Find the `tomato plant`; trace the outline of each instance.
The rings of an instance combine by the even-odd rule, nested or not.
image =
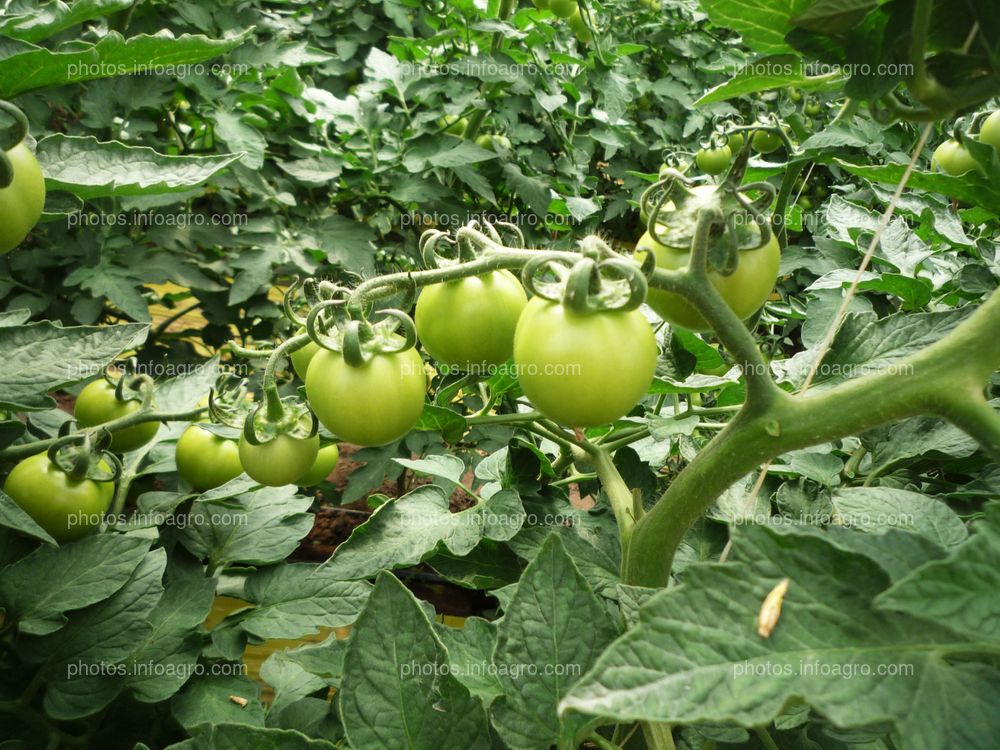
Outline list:
[[[75,478],[54,462],[43,452],[20,461],[12,470],[3,485],[3,491],[40,526],[58,542],[67,542],[86,536],[99,526],[104,515],[111,506],[115,484],[85,477]],[[106,471],[108,467],[105,463],[102,468]]]
[[[83,388],[76,398],[74,413],[81,427],[92,427],[136,413],[141,407],[140,402],[135,400],[122,400],[117,397],[115,386],[102,378],[92,382]],[[110,449],[116,452],[126,452],[134,450],[150,442],[156,435],[159,429],[158,422],[145,422],[113,431]]]
[[[419,296],[415,312],[415,322],[419,339],[424,349],[438,361],[463,369],[487,367],[505,362],[512,355],[515,326],[528,299],[517,278],[507,271],[497,271],[489,274],[426,287]]]
[[[240,460],[240,448],[237,440],[219,436],[196,424],[186,428],[177,443],[175,456],[177,469],[181,477],[197,491],[202,492],[221,486],[243,473],[244,469]]]

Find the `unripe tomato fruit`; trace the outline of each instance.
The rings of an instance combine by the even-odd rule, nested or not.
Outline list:
[[[514,356],[519,381],[525,394],[534,406],[546,416],[570,427],[585,427],[605,424],[626,415],[646,393],[653,378],[659,353],[652,327],[640,311],[599,311],[587,314],[578,314],[562,304],[536,297],[529,301],[517,325],[514,344]]]
[[[402,352],[376,353],[363,365],[355,367],[346,363],[340,353],[324,349],[314,357],[306,376],[306,393],[310,405],[322,424],[343,440],[363,446],[375,446],[390,443],[406,435],[417,421],[423,411],[426,388],[426,376],[420,355],[413,347]]]
[[[13,169],[13,179],[10,185],[0,190],[0,254],[6,253],[18,246],[37,223],[43,210],[45,199],[45,186],[44,179],[38,160],[23,141],[5,152]]]
[[[244,470],[240,460],[239,443],[234,439],[220,437],[194,424],[187,428],[178,441],[176,448],[176,463],[179,474],[198,492],[204,492],[222,485],[242,474]]]
[[[535,7],[540,10],[549,10],[549,0],[532,0]]]
[[[985,121],[982,126],[979,137],[982,142],[992,146],[997,149],[1000,149],[1000,109],[990,115]]]
[[[74,414],[79,425],[84,428],[96,426],[134,413],[141,408],[141,403],[135,400],[127,401],[118,400],[115,387],[102,378],[89,384],[81,390],[76,400]],[[160,426],[158,422],[146,422],[112,432],[110,450],[121,453],[133,451],[151,441],[157,433]]]
[[[453,135],[461,137],[464,134],[468,124],[468,119],[464,117],[459,117],[455,115],[447,115],[438,120],[442,126],[446,126],[444,132]]]
[[[784,143],[780,136],[774,132],[762,130],[756,130],[751,140],[751,144],[754,150],[762,154],[767,154],[772,153],[782,147]]]
[[[578,7],[577,0],[549,0],[549,9],[557,16],[563,18],[569,18]]]
[[[496,150],[498,147],[502,149],[510,150],[512,147],[511,141],[506,136],[495,134],[482,134],[476,137],[475,142],[479,147],[489,150]]]
[[[954,176],[962,175],[972,171],[978,171],[982,168],[966,147],[957,141],[952,139],[944,142],[938,146],[933,155],[932,162],[937,164],[944,173]]]
[[[710,175],[717,175],[723,173],[728,167],[732,159],[732,151],[728,145],[724,145],[718,148],[706,149],[702,148],[696,153],[695,160],[698,167],[703,173]]]
[[[4,485],[4,492],[41,527],[59,543],[81,538],[97,528],[111,505],[114,493],[114,483],[88,479],[74,479],[49,459],[45,452],[24,459],[13,467]],[[102,468],[108,469],[107,465],[102,463]]]
[[[245,472],[254,480],[264,486],[282,486],[294,483],[310,469],[316,460],[319,449],[319,435],[303,438],[282,433],[267,442],[256,445],[249,443],[244,436],[240,438],[238,450],[240,462]]]
[[[309,365],[314,357],[321,347],[312,340],[303,347],[291,353],[290,357],[293,368],[300,379],[304,381]],[[299,334],[306,333],[302,329]]]
[[[731,133],[727,138],[727,142],[732,154],[738,153],[743,147],[745,140],[742,132]]]
[[[593,40],[593,35],[577,6],[567,20],[568,25],[575,35],[579,42],[583,44],[590,44]]]
[[[743,320],[753,315],[769,297],[777,279],[780,263],[780,247],[773,233],[769,242],[761,248],[740,251],[740,259],[736,270],[728,277],[710,269],[708,276],[712,284],[733,311]],[[707,322],[686,300],[675,294],[650,287],[646,301],[654,311],[670,324],[695,331],[704,331],[710,328]],[[636,259],[640,261],[645,253],[652,251],[655,255],[657,267],[674,270],[687,268],[690,260],[690,248],[676,248],[663,245],[655,241],[647,230],[638,241],[636,247]],[[694,191],[707,192],[715,190],[713,186],[697,186]]]
[[[339,459],[339,450],[337,444],[330,444],[319,449],[317,456],[311,468],[296,481],[299,486],[306,487],[318,484],[326,480],[335,468]]]
[[[514,334],[518,319],[527,302],[527,297],[517,278],[510,271],[502,270],[483,275],[427,286],[421,292],[416,305],[415,320],[419,339],[424,349],[436,360],[463,369],[494,366],[504,362],[512,355]]]

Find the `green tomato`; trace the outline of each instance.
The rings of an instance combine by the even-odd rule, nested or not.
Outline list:
[[[549,0],[532,0],[535,7],[540,10],[549,10]]]
[[[772,233],[770,241],[761,248],[740,251],[740,259],[736,270],[727,277],[715,271],[709,271],[709,280],[733,311],[743,320],[752,316],[764,303],[770,295],[777,279],[780,263],[780,246]],[[670,324],[695,331],[707,331],[710,327],[707,322],[685,299],[673,293],[651,288],[647,295],[647,304]],[[652,251],[655,255],[657,267],[674,270],[687,268],[690,260],[690,248],[674,248],[657,243],[647,231],[639,240],[636,246],[636,259],[640,261],[645,253]],[[712,186],[699,186],[699,190],[713,190]]]
[[[785,144],[778,134],[771,131],[758,130],[754,132],[751,141],[751,145],[756,152],[763,154],[767,154],[772,153],[782,147]]]
[[[652,327],[640,311],[601,311],[580,315],[562,304],[536,297],[529,301],[517,325],[514,344],[514,358],[519,382],[526,396],[537,409],[548,417],[571,427],[585,427],[606,424],[627,414],[646,393],[653,378],[659,353]]]
[[[239,442],[239,460],[244,470],[253,479],[262,485],[276,487],[294,483],[308,471],[316,461],[319,449],[319,438],[317,434],[307,438],[300,438],[282,432],[264,444],[253,445],[242,436]]]
[[[310,341],[303,347],[291,353],[290,357],[293,368],[300,379],[304,381],[308,370],[309,365],[316,354],[321,348],[316,342]],[[299,335],[306,332],[303,330],[299,330]]]
[[[187,428],[178,441],[176,448],[176,463],[179,474],[185,480],[198,492],[204,492],[222,485],[242,474],[244,470],[240,460],[240,453],[238,440],[220,437],[194,424]]]
[[[317,456],[311,468],[296,481],[299,486],[306,487],[318,484],[326,480],[334,470],[339,459],[339,450],[337,444],[331,444],[320,448]]]
[[[49,459],[46,453],[41,453],[22,460],[12,469],[3,487],[5,493],[55,540],[61,543],[81,538],[97,528],[111,505],[114,493],[114,483],[85,479],[74,479]],[[102,468],[108,469],[107,463],[101,462]]]
[[[502,270],[479,276],[465,278],[424,288],[418,299],[415,312],[415,321],[419,338],[424,349],[436,360],[461,369],[483,369],[503,363],[512,355],[514,332],[519,317],[527,302],[526,295],[517,278],[510,271]]]
[[[981,169],[980,165],[964,145],[955,140],[948,140],[939,145],[933,155],[932,164],[936,163],[944,173],[954,176],[962,175],[972,171],[977,171]]]
[[[737,153],[742,149],[745,142],[744,136],[742,132],[736,132],[727,136],[727,144],[733,154]]]
[[[35,156],[23,141],[5,152],[14,171],[12,183],[0,191],[0,254],[7,253],[19,245],[38,222],[44,206],[46,192],[44,178],[39,164]]]
[[[990,115],[984,122],[981,129],[979,137],[982,142],[992,146],[997,149],[1000,149],[1000,109]]]
[[[568,25],[575,35],[579,42],[583,44],[590,44],[593,40],[593,35],[577,6],[567,20]]]
[[[426,390],[426,375],[421,357],[414,347],[401,352],[376,353],[362,365],[357,367],[348,364],[339,353],[324,349],[315,356],[306,376],[306,394],[311,407],[324,426],[343,440],[363,446],[374,446],[388,444],[406,435],[418,420],[423,410]]]
[[[444,132],[453,135],[461,137],[465,132],[468,125],[468,119],[464,117],[459,117],[455,115],[446,115],[438,121],[441,126],[446,126]]]
[[[809,117],[817,117],[822,111],[822,107],[818,100],[810,99],[805,105],[803,109],[804,113]]]
[[[789,99],[793,102],[797,103],[801,101],[802,95],[800,91],[794,87],[789,90]]]
[[[708,149],[701,148],[696,154],[695,160],[699,169],[706,174],[711,175],[717,175],[726,171],[732,159],[732,151],[728,145],[724,145],[718,148]]]
[[[557,16],[563,18],[569,18],[578,7],[577,0],[549,0],[549,9]]]
[[[494,134],[481,134],[475,139],[475,143],[482,148],[489,150],[510,150],[512,147],[511,141],[506,136]]]
[[[141,402],[134,400],[121,402],[116,395],[116,388],[102,378],[88,384],[77,396],[75,407],[75,416],[79,425],[84,428],[93,427],[131,414],[141,409]],[[146,422],[112,432],[110,449],[115,452],[122,453],[135,450],[151,441],[157,433],[160,426],[158,422]]]

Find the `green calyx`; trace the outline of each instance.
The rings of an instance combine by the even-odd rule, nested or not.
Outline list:
[[[318,433],[318,420],[305,403],[293,396],[281,400],[280,416],[274,420],[269,404],[259,404],[245,416],[241,434],[248,444],[256,446],[268,443],[283,435],[299,439],[310,439]]]
[[[60,439],[48,448],[47,455],[50,461],[74,480],[81,481],[88,479],[101,482],[115,482],[123,470],[120,458],[105,449],[111,443],[111,434],[105,429],[98,430],[96,443],[89,432],[73,433],[75,423],[72,419],[62,425],[59,432]]]
[[[760,182],[741,185],[734,183],[731,173],[721,185],[694,184],[673,170],[667,170],[661,179],[645,192],[641,200],[643,211],[648,218],[647,227],[650,237],[661,245],[687,252],[697,240],[708,242],[707,255],[710,267],[724,275],[732,273],[738,265],[738,252],[762,248],[770,242],[772,233],[766,210],[775,197],[775,189],[770,183]]]
[[[645,299],[647,291],[646,270],[622,258],[608,258],[600,260],[585,253],[572,265],[561,258],[542,255],[528,262],[522,272],[522,283],[531,294],[562,304],[577,314],[585,315],[601,311],[627,311],[636,309]],[[586,252],[587,240],[582,243]]]
[[[321,347],[341,353],[346,363],[353,367],[363,367],[374,355],[401,352],[415,346],[417,337],[415,324],[408,314],[399,309],[387,309],[376,312],[382,318],[373,324],[365,315],[363,310],[350,309],[344,300],[326,300],[313,307],[306,320],[306,329],[310,338]]]

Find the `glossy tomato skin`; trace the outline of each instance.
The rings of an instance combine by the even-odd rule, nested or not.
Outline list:
[[[339,459],[339,450],[337,444],[330,444],[319,449],[317,456],[311,468],[297,480],[298,486],[309,487],[320,483],[327,479],[336,467]]]
[[[403,437],[415,424],[423,410],[426,387],[426,376],[421,357],[413,347],[405,351],[373,355],[366,363],[359,367],[348,365],[339,353],[324,349],[314,357],[306,376],[306,393],[310,405],[322,424],[344,441],[366,446],[384,445]]]
[[[123,401],[117,400],[115,387],[102,378],[92,382],[83,388],[77,397],[74,410],[74,414],[80,427],[93,427],[131,414],[141,409],[141,404],[138,400]],[[121,453],[133,451],[151,441],[156,435],[160,426],[158,422],[146,422],[113,432],[110,450]]]
[[[754,132],[751,140],[751,144],[754,150],[762,154],[769,154],[776,151],[785,144],[779,135],[770,131],[758,130]]]
[[[548,417],[570,427],[585,427],[606,424],[628,413],[646,393],[653,377],[659,353],[652,327],[640,311],[613,311],[578,314],[561,304],[535,297],[527,305],[518,323],[515,335],[514,357],[518,378],[526,396],[537,409]]]
[[[985,121],[982,126],[979,137],[982,142],[992,146],[997,149],[1000,149],[1000,109],[990,115]]]
[[[13,468],[4,485],[4,492],[28,514],[41,527],[60,543],[82,538],[99,526],[102,518],[111,506],[115,484],[87,479],[75,480],[49,459],[46,453],[41,453],[22,460]]]
[[[286,434],[280,434],[265,443],[253,446],[242,436],[239,442],[239,459],[244,470],[252,479],[265,486],[282,486],[294,483],[310,469],[316,460],[319,449],[319,438],[317,434],[307,438],[301,438]]]
[[[553,14],[562,18],[569,18],[577,8],[578,6],[577,0],[549,0],[549,8]]]
[[[236,440],[220,437],[194,424],[187,428],[178,441],[176,448],[176,463],[179,474],[198,492],[204,492],[222,485],[242,474],[244,470],[240,460],[239,444]]]
[[[36,158],[23,141],[5,152],[14,170],[13,182],[5,188],[0,188],[0,216],[3,220],[0,224],[0,254],[6,253],[18,246],[37,223],[41,215],[45,200],[45,186],[43,174]]]
[[[294,369],[299,378],[304,381],[310,363],[315,355],[321,348],[318,344],[313,341],[309,341],[305,346],[291,353],[290,358]],[[300,330],[297,334],[304,334],[305,330]]]
[[[512,355],[514,332],[519,317],[527,302],[526,295],[517,278],[508,271],[502,270],[481,276],[469,277],[441,284],[430,285],[421,291],[415,310],[415,321],[419,339],[424,349],[436,360],[461,369],[480,369],[501,364]]]
[[[937,164],[944,173],[954,176],[959,176],[972,171],[977,171],[981,169],[980,165],[965,146],[955,140],[948,140],[939,145],[934,153],[932,162]]]
[[[777,279],[780,265],[780,247],[773,233],[769,242],[762,248],[741,251],[739,265],[732,275],[724,276],[715,271],[709,271],[710,281],[732,310],[743,320],[752,316],[764,303],[770,295]],[[670,324],[695,331],[707,331],[710,327],[707,322],[688,302],[678,295],[650,287],[646,301],[653,310]],[[665,246],[655,241],[647,230],[636,244],[637,259],[642,259],[640,253],[654,251],[657,267],[673,270],[686,268],[690,260],[690,250]]]
[[[706,174],[711,175],[717,175],[723,173],[728,167],[732,159],[732,150],[728,145],[724,145],[718,148],[706,149],[701,149],[696,153],[695,160],[699,169]]]

